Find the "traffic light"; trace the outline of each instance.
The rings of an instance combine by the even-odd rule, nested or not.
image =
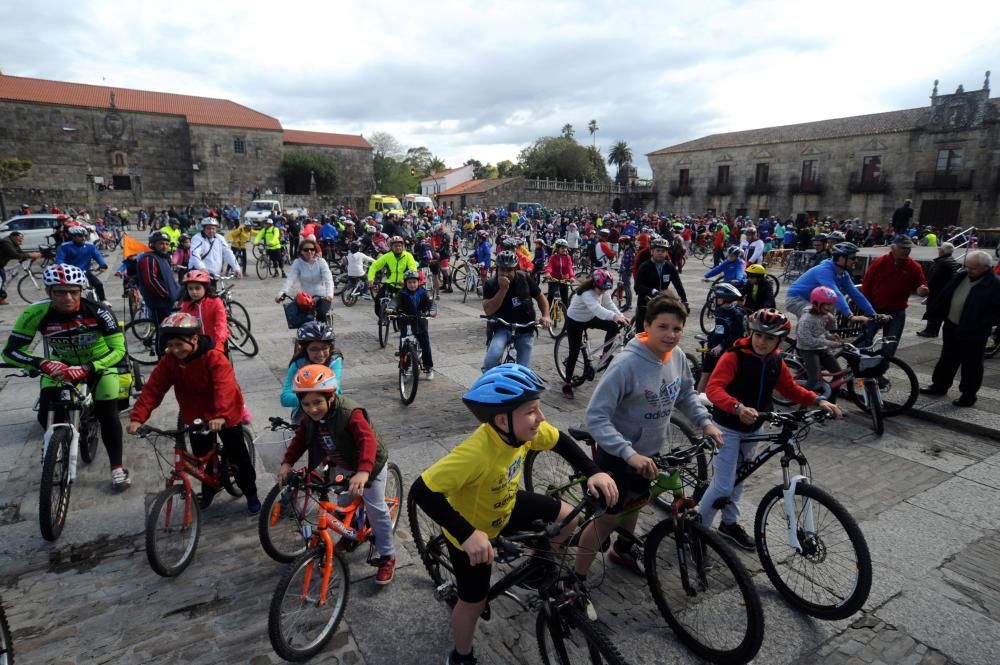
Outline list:
[[[411,167],[410,172],[411,177],[415,177],[416,175],[416,169]]]

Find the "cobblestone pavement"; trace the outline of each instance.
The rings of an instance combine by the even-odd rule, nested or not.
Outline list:
[[[60,540],[49,545],[40,537],[37,524],[40,433],[34,419],[35,383],[25,379],[4,379],[0,401],[0,591],[13,631],[19,664],[277,663],[266,634],[266,611],[281,568],[259,548],[255,519],[246,515],[242,501],[220,497],[206,514],[196,558],[180,578],[162,579],[149,569],[144,550],[144,510],[163,483],[149,444],[127,437],[126,456],[135,484],[125,495],[111,494],[104,452],[92,466],[82,468],[73,492],[68,524]],[[772,588],[755,556],[740,554],[758,586],[766,612],[766,636],[757,663],[996,664],[1000,630],[1000,454],[994,442],[907,417],[891,420],[882,439],[872,436],[868,421],[854,410],[848,420],[817,430],[806,444],[816,482],[830,489],[857,518],[868,540],[876,566],[872,594],[863,612],[843,622],[825,622],[808,618],[787,606]],[[437,379],[421,383],[414,405],[400,405],[392,349],[379,349],[370,302],[333,307],[340,345],[345,353],[345,391],[369,410],[408,486],[421,470],[469,433],[475,423],[457,398],[478,374],[485,344],[478,303],[462,304],[458,295],[444,295],[441,316],[431,324]],[[352,585],[345,618],[333,643],[312,662],[377,665],[440,664],[451,645],[448,615],[432,598],[429,581],[415,553],[404,516],[398,532],[399,564],[394,584],[378,589],[361,551],[348,555]],[[602,581],[593,594],[602,619],[632,664],[695,662],[663,623],[641,581],[599,561],[590,578]],[[237,297],[249,308],[261,350],[256,359],[237,359],[237,373],[257,423],[282,413],[277,396],[291,350],[290,334],[272,297],[279,283],[252,278],[237,285]],[[484,664],[538,663],[533,618],[508,599],[496,602],[492,620],[480,624],[476,651]],[[582,387],[575,401],[564,401],[554,389],[544,399],[545,414],[559,427],[580,425],[591,387]],[[749,528],[757,499],[781,478],[776,462],[748,481],[742,521]],[[258,485],[262,496],[271,485],[282,448],[272,444],[258,447]],[[533,365],[553,381],[552,341],[544,334],[537,339]],[[154,424],[169,426],[176,415],[172,398],[154,415]],[[700,304],[706,288],[685,272],[692,303]],[[5,336],[19,307],[0,310],[0,332]],[[663,516],[648,507],[641,529]]]

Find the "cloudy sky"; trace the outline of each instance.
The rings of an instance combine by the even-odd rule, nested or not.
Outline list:
[[[993,88],[1000,91],[1000,14],[994,1],[953,0],[932,5],[892,0],[693,2],[627,0],[463,2],[337,1],[178,0],[131,3],[118,0],[4,0],[0,6],[0,68],[5,74],[228,98],[278,118],[286,128],[353,133],[391,132],[405,147],[425,146],[453,167],[472,157],[488,163],[511,158],[537,137],[556,134],[570,122],[582,143],[591,141],[586,124],[598,120],[597,144],[605,154],[616,140],[628,141],[642,174],[650,173],[644,153],[707,134],[928,105],[933,79],[941,79],[940,92],[981,88],[985,69],[996,70]]]

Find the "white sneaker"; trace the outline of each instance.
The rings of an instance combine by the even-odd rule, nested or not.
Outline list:
[[[131,484],[129,473],[124,467],[117,467],[111,470],[111,477],[112,487],[114,491],[123,491],[129,488]]]
[[[425,380],[429,381],[433,381],[434,379],[434,372],[431,368],[431,370],[427,370],[425,373]]]

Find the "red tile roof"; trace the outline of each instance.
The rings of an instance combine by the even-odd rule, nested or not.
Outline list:
[[[372,146],[363,136],[287,129],[283,133],[283,142],[288,143],[353,148],[372,150]]]
[[[443,178],[452,173],[454,173],[462,169],[466,168],[466,165],[458,167],[444,170],[433,173],[421,179],[421,182],[436,180]]]
[[[228,100],[139,90],[0,75],[0,100],[104,109],[110,109],[111,93],[114,93],[115,107],[121,111],[140,112],[184,116],[189,124],[281,131],[282,127],[277,119]]]
[[[468,194],[483,193],[489,191],[514,180],[516,178],[501,178],[497,179],[475,179],[461,183],[436,195],[438,197]]]

